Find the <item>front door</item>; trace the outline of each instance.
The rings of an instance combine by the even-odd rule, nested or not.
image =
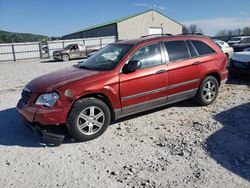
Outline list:
[[[132,73],[127,74],[123,73],[120,74],[120,93],[122,108],[122,114],[128,114],[152,108],[160,105],[166,102],[167,77],[166,64],[163,64],[162,52],[161,47],[159,43],[155,43],[148,45],[144,46],[139,49],[131,56],[129,60],[136,60],[141,62],[141,68]]]
[[[80,56],[80,52],[78,46],[79,45],[74,44],[71,48],[69,54],[71,59],[72,58],[79,58]]]

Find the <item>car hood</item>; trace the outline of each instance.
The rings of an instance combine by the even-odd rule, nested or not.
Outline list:
[[[62,50],[57,50],[53,52],[55,53],[63,53],[68,51],[64,49],[60,49]]]
[[[29,82],[25,87],[32,91],[32,93],[38,93],[49,92],[55,90],[60,87],[77,80],[83,79],[97,75],[102,73],[102,71],[89,70],[85,69],[81,69],[76,67],[71,67],[73,68],[69,68],[54,72],[41,76]]]
[[[232,57],[233,60],[241,62],[250,62],[250,52],[248,51],[244,52],[235,52]]]

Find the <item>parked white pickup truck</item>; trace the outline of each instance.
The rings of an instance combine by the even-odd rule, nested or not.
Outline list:
[[[63,49],[56,51],[53,52],[53,58],[57,60],[69,61],[70,59],[81,58],[85,57],[90,53],[96,51],[100,50],[99,49],[98,47],[89,47],[87,48],[80,44],[69,44]]]

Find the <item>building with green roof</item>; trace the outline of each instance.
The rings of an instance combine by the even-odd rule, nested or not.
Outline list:
[[[160,12],[156,10],[151,9],[143,12],[138,13],[134,15],[124,17],[93,26],[68,34],[62,37],[64,39],[90,38],[95,37],[116,36],[117,40],[122,40],[136,38],[146,35],[155,34],[160,34],[164,33],[173,34],[173,35],[182,33],[182,25],[174,20],[166,16]]]

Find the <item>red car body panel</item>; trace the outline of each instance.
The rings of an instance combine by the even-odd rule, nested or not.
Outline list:
[[[142,93],[153,90],[166,87],[168,85],[168,81],[167,72],[164,72],[160,74],[157,74],[157,71],[164,70],[168,69],[166,68],[168,67],[165,64],[161,65],[145,69],[142,69],[130,74],[120,74],[120,97],[123,98],[133,95],[135,95],[139,93]],[[129,106],[135,104],[140,103],[162,97],[166,96],[167,94],[166,90],[162,90],[162,91],[155,93],[149,93],[143,96],[125,100],[121,100],[122,106],[123,107]],[[138,86],[142,86],[143,87],[138,87]]]
[[[135,105],[149,101],[153,101],[152,104],[157,99],[161,99],[161,103],[167,102],[177,94],[183,92],[197,90],[202,80],[209,74],[218,74],[220,81],[225,80],[228,74],[226,67],[226,56],[217,45],[206,37],[186,36],[179,36],[175,37],[160,37],[149,40],[141,39],[130,41],[123,41],[119,43],[135,43],[135,45],[113,70],[109,71],[97,71],[81,69],[75,67],[52,73],[45,75],[31,81],[26,87],[32,91],[32,95],[27,105],[22,105],[22,98],[17,105],[17,109],[26,122],[37,123],[44,125],[55,125],[64,124],[67,120],[68,115],[75,101],[83,97],[97,95],[102,95],[109,101],[114,111],[119,110],[122,114],[126,109],[131,108]],[[121,69],[135,51],[144,45],[164,41],[177,40],[199,40],[205,42],[217,52],[203,57],[198,57],[173,63],[167,63],[149,68],[141,69],[129,74],[125,74],[121,73]],[[45,107],[40,105],[36,105],[35,102],[39,95],[43,93],[53,92],[58,92],[60,98],[53,107]],[[65,96],[65,90],[70,90],[72,97]],[[202,62],[197,65],[196,62]]]
[[[75,67],[71,67],[73,68],[69,68],[54,72],[41,76],[35,79],[28,83],[27,87],[29,87],[32,91],[32,93],[40,93],[41,91],[45,92],[49,92],[54,90],[69,83],[75,82],[78,80],[87,79],[85,80],[90,79],[94,76],[98,75],[99,74],[103,74],[103,72],[97,71],[92,71],[84,69],[79,69]]]

